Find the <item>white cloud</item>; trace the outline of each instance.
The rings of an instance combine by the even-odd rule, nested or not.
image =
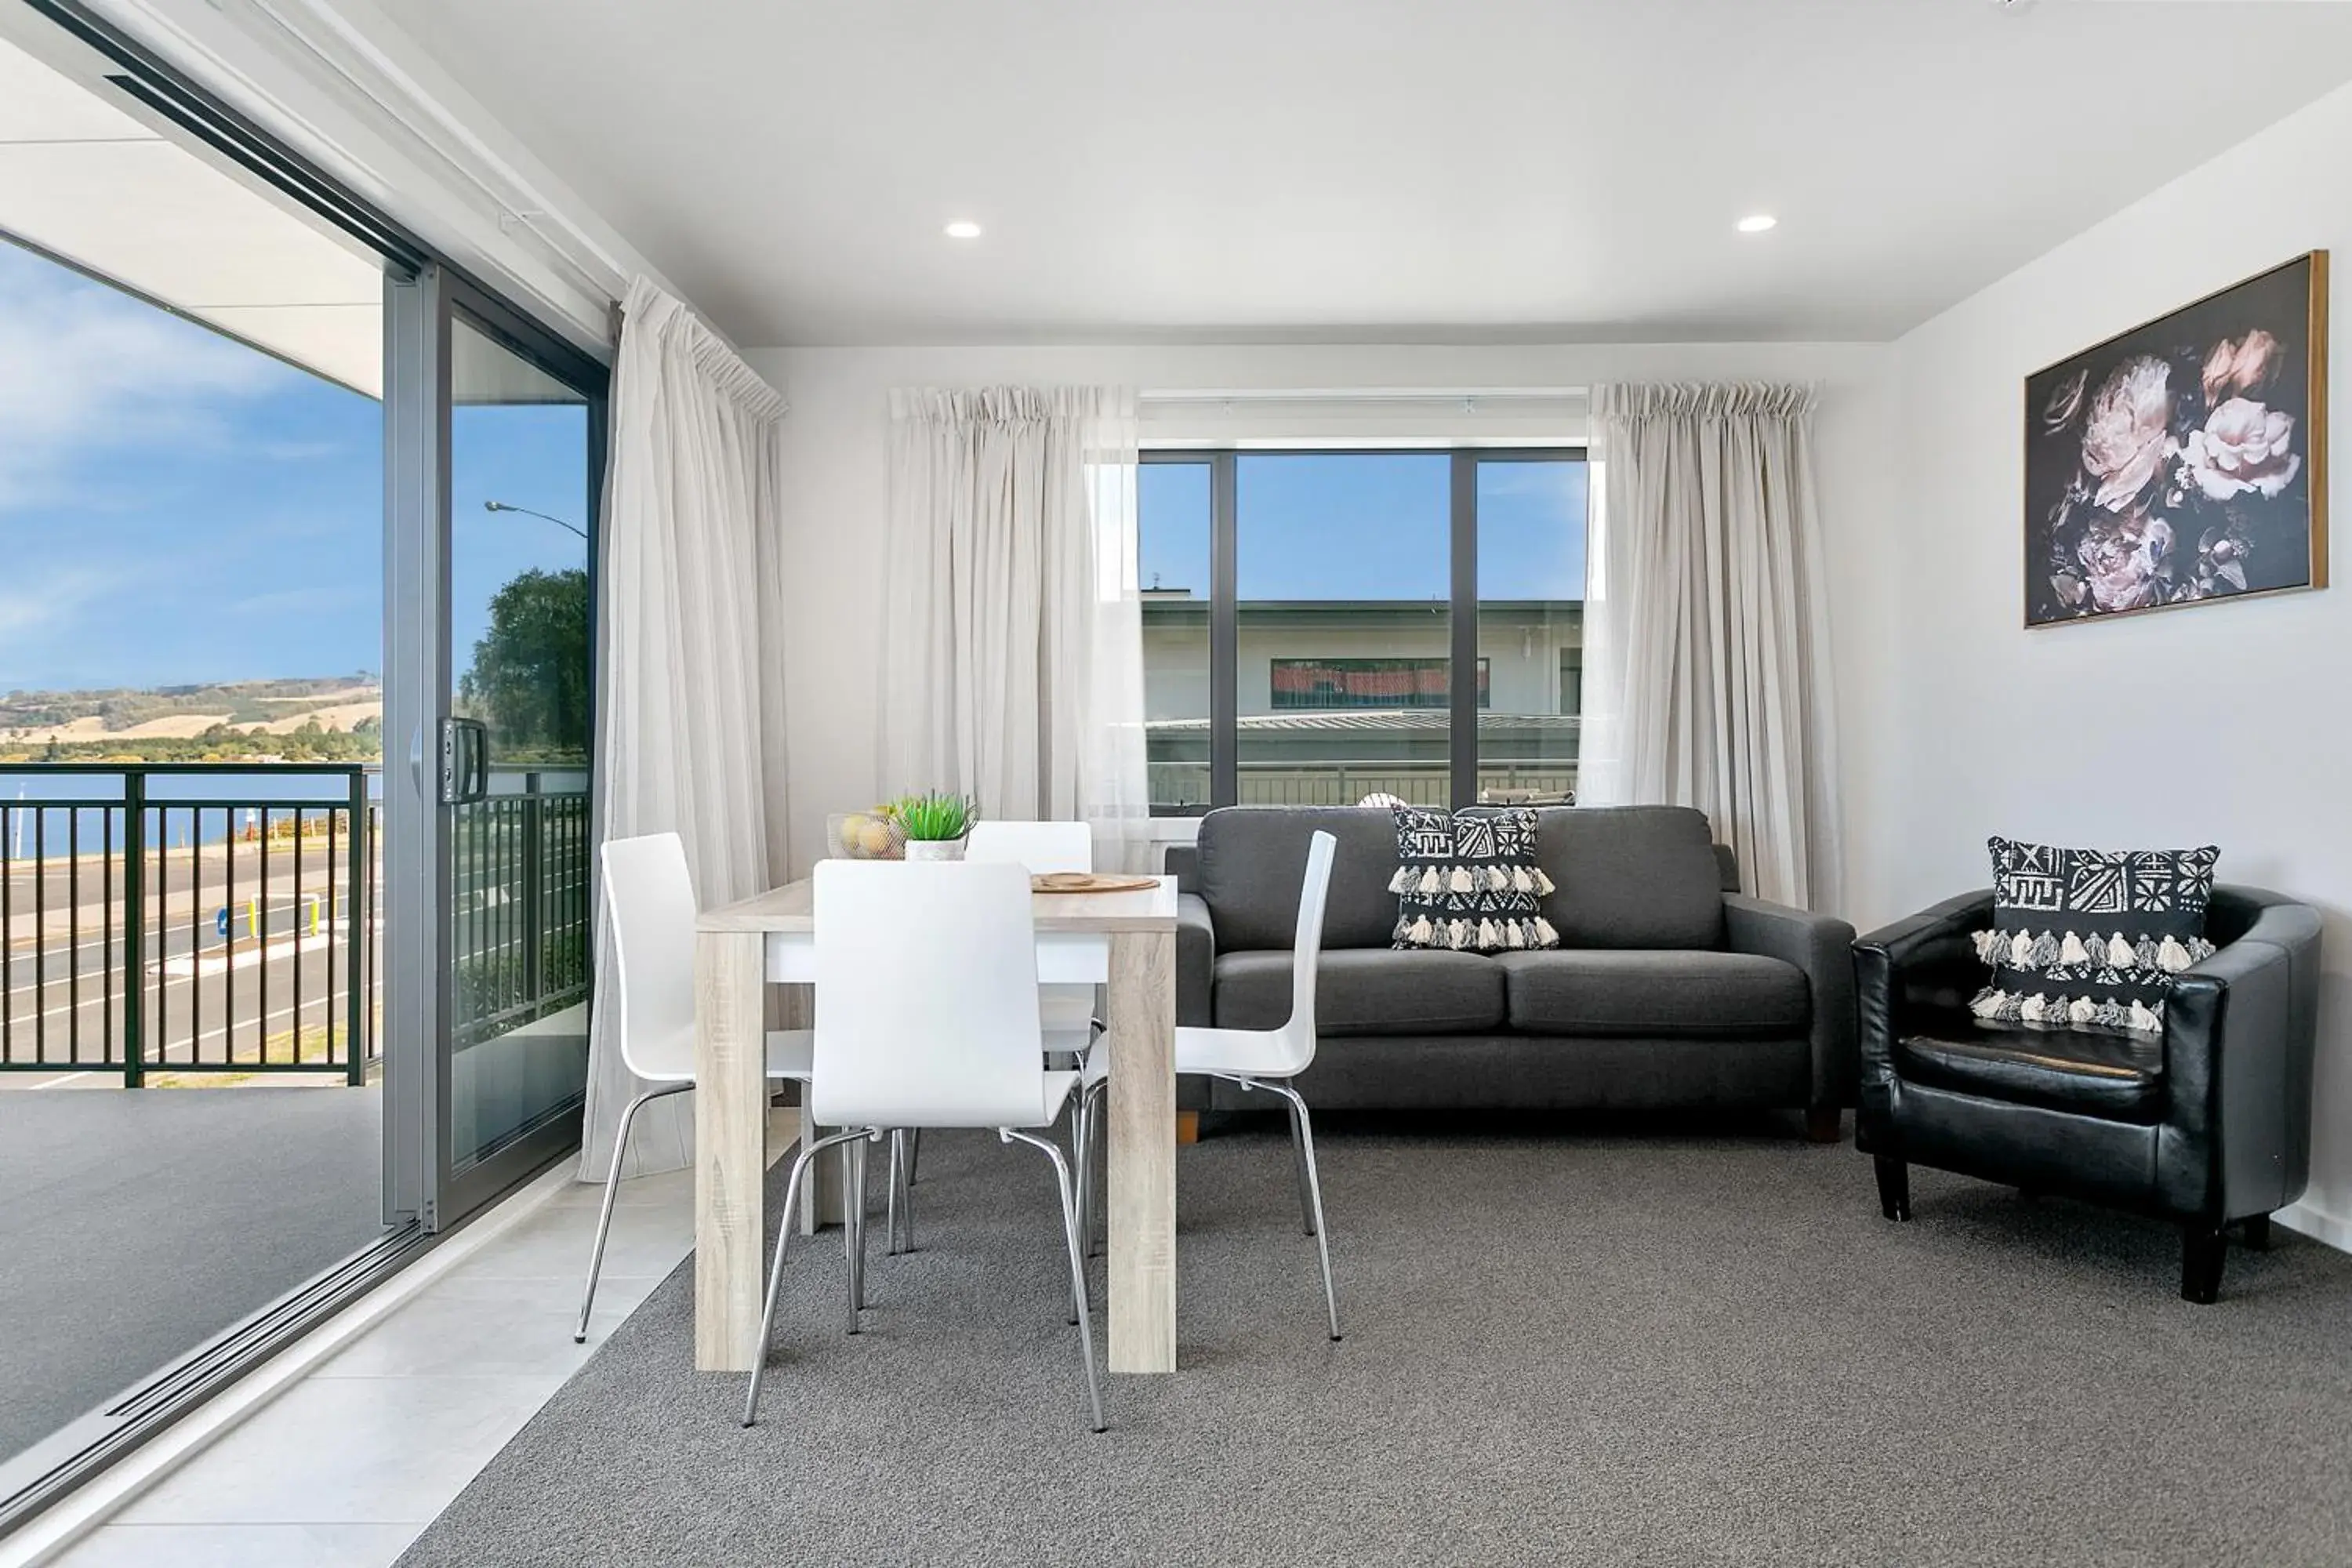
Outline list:
[[[205,439],[219,430],[218,403],[259,395],[277,384],[280,368],[266,357],[0,241],[0,510],[56,499],[78,459],[94,451]]]

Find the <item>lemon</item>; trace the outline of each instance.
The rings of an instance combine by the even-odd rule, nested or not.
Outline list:
[[[838,844],[845,852],[854,852],[859,845],[862,834],[868,821],[863,815],[850,814],[840,819],[836,829]]]
[[[877,820],[865,820],[860,829],[857,841],[859,848],[868,857],[878,858],[885,856],[890,847],[891,835],[887,823]]]

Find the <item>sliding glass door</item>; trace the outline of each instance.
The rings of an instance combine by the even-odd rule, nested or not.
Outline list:
[[[590,589],[598,426],[593,394],[461,314],[452,322],[449,553],[451,708],[470,775],[461,779],[448,820],[447,915],[452,923],[447,1145],[452,1178],[472,1187],[478,1173],[534,1164],[548,1148],[575,1142],[586,1074],[591,871],[588,812],[592,659]]]
[[[426,1068],[416,1095],[401,1107],[405,1128],[425,1152],[417,1205],[429,1230],[452,1225],[578,1143],[586,1075],[594,863],[591,823],[594,592],[607,374],[603,367],[446,269],[426,268],[397,306],[391,331],[400,378],[394,414],[399,472],[414,479],[391,496],[392,664],[387,732],[406,744],[409,766],[386,793],[395,840],[415,847],[395,870],[392,901],[424,917],[396,930],[388,1013],[394,1028],[414,1027],[425,1042]]]

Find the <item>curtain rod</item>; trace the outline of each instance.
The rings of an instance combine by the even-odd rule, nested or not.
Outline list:
[[[1169,404],[1190,403],[1213,404],[1320,402],[1382,403],[1579,402],[1589,400],[1589,386],[1539,387],[1515,386],[1445,388],[1147,389],[1137,394],[1139,402]]]

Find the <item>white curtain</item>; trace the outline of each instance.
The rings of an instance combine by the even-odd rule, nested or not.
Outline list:
[[[1132,392],[1108,388],[995,388],[967,392],[904,390],[893,393],[878,767],[885,791],[940,789],[975,795],[983,816],[1088,821],[1101,869],[1143,869],[1149,851],[1136,512],[1136,415]]]
[[[1804,908],[1839,896],[1840,874],[1825,583],[1811,453],[1811,389],[1748,384],[1597,386],[1592,407],[1593,564],[1587,599],[1588,686],[1579,798],[1591,804],[1661,803],[1694,805],[1709,813],[1718,838],[1736,848],[1750,891]]]
[[[625,303],[615,375],[599,592],[600,680],[596,794],[599,840],[669,830],[679,832],[703,906],[743,898],[782,879],[785,870],[779,543],[781,397],[679,301],[641,277]],[[608,983],[614,964],[601,896],[596,899],[597,964],[581,1179],[604,1179],[618,1118],[628,1100],[646,1087],[622,1062]],[[692,1161],[693,1099],[680,1095],[656,1101],[636,1119],[623,1173],[677,1169]]]

